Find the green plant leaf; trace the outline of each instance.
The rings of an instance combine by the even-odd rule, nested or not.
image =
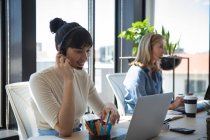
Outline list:
[[[153,29],[155,28],[149,24],[149,19],[147,18],[142,21],[137,21],[132,23],[131,25],[132,26],[126,29],[126,30],[121,32],[118,36],[120,38],[128,40],[132,42],[133,44],[133,46],[132,55],[135,56],[137,51],[137,47],[142,37],[143,36],[148,33],[151,32],[158,33],[157,30]],[[170,41],[170,32],[165,29],[163,25],[162,28],[161,33],[164,37],[166,42],[166,46],[164,48],[164,53],[169,55],[173,55],[179,43],[179,41],[175,43],[171,42]]]
[[[133,46],[132,55],[132,56],[136,56],[137,52],[137,46]]]
[[[125,38],[126,31],[122,31],[118,36],[120,38]]]
[[[164,49],[165,52],[164,53],[169,55],[173,55],[179,43],[179,41],[175,43],[170,42],[170,32],[165,30],[164,26],[162,26],[162,31],[161,32],[165,39],[166,43],[166,45]]]

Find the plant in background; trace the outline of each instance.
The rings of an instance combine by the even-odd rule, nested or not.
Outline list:
[[[132,56],[136,56],[137,50],[138,45],[142,37],[146,34],[151,32],[155,32],[154,27],[149,24],[149,19],[144,19],[146,20],[133,22],[131,27],[130,27],[126,30],[121,32],[118,36],[120,38],[121,38],[132,41]]]
[[[172,43],[170,40],[170,32],[165,30],[164,26],[162,26],[162,31],[161,33],[163,37],[164,37],[166,42],[165,45],[164,50],[164,54],[168,56],[164,56],[161,58],[161,62],[160,65],[163,70],[171,70],[175,68],[180,64],[182,59],[179,57],[175,55],[174,54],[174,53],[177,48],[179,44],[179,41],[175,42],[177,43]]]
[[[146,20],[133,22],[131,27],[127,28],[127,30],[121,32],[118,36],[120,38],[122,38],[128,40],[132,42],[132,56],[136,56],[137,50],[138,45],[141,39],[144,35],[148,33],[153,32],[157,33],[157,32],[154,28],[154,27],[149,24],[149,20],[148,18],[144,19]],[[173,56],[175,51],[177,48],[179,44],[179,41],[175,42],[177,43],[172,43],[170,40],[170,32],[165,30],[164,26],[162,26],[162,30],[160,34],[164,36],[166,43],[166,45],[164,49],[164,54],[166,55]]]
[[[179,45],[179,41],[178,41],[175,43],[170,42],[170,32],[165,30],[164,26],[162,26],[162,33],[161,31],[162,36],[164,36],[166,42],[165,46],[166,45],[164,49],[164,54],[168,55],[173,56],[176,49]]]
[[[154,27],[149,24],[149,19],[144,19],[146,20],[133,22],[131,27],[130,27],[126,30],[121,32],[118,36],[120,38],[122,38],[128,40],[132,42],[132,56],[136,56],[137,52],[138,45],[140,41],[145,34],[153,32],[154,33],[158,33],[154,28]],[[173,69],[178,66],[181,62],[181,58],[173,54],[179,45],[179,41],[175,42],[177,43],[172,43],[170,39],[170,32],[165,30],[164,26],[162,26],[162,30],[160,34],[165,38],[166,43],[164,49],[164,54],[166,55],[161,58],[161,62],[160,64],[162,69],[165,70],[169,70]],[[128,61],[131,62],[133,61],[133,57],[132,59]]]

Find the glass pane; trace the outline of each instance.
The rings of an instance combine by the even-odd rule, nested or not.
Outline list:
[[[113,73],[114,65],[113,60],[114,52],[114,40],[115,36],[114,31],[115,31],[114,27],[115,25],[114,18],[115,20],[114,13],[115,1],[111,0],[97,0],[95,4],[96,9],[95,10],[95,61],[95,68],[96,66],[95,73],[95,82],[97,90],[99,93],[101,98],[106,102],[113,102],[114,100],[114,96],[110,87],[106,79],[106,74],[109,73]]]
[[[64,20],[68,22],[77,22],[82,26],[87,29],[88,29],[88,1],[86,0],[37,0],[36,3],[36,8],[37,6],[36,13],[36,17],[37,21],[36,25],[37,31],[36,30],[37,36],[36,35],[37,43],[37,71],[39,71],[50,66],[53,66],[54,64],[56,52],[55,46],[54,39],[55,34],[50,33],[49,24],[50,20],[51,20],[56,17],[62,18]]]
[[[2,1],[0,0],[0,39],[1,37],[0,44],[0,58],[2,58],[2,28],[1,30],[2,26]],[[0,87],[0,127],[2,127],[2,118],[1,120],[2,113],[1,115],[2,109],[2,105],[1,107],[2,103],[1,104],[2,96],[2,90]],[[1,72],[2,68],[2,63],[1,65],[2,61],[0,59],[0,66],[1,64],[0,73],[0,85],[2,85],[2,80],[1,82],[2,76],[2,70]]]
[[[175,94],[184,94],[188,92],[191,92],[203,99],[206,90],[208,85],[209,69],[209,0],[204,0],[200,1],[190,0],[156,0],[155,3],[155,12],[154,25],[157,30],[161,31],[161,27],[164,26],[166,30],[170,31],[171,41],[174,42],[180,40],[179,47],[176,54],[178,56],[184,57],[181,62],[179,66],[175,68],[174,72],[174,76],[175,80],[174,87]],[[169,71],[163,71],[164,88],[164,92],[173,91],[173,70]],[[189,83],[187,77],[187,67],[188,63],[186,58],[189,58]],[[189,88],[189,91],[186,90]]]

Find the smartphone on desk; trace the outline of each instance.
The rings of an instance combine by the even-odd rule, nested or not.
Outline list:
[[[184,134],[190,134],[194,133],[195,130],[194,129],[186,128],[170,128],[170,131],[179,133]]]

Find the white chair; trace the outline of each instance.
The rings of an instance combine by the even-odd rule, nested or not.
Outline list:
[[[126,115],[124,105],[125,107],[124,98],[124,97],[126,93],[125,88],[123,84],[124,78],[125,80],[126,73],[114,73],[112,74],[107,74],[106,77],[108,81],[109,85],[110,83],[111,89],[112,89],[117,101],[118,110],[121,116],[125,116]]]
[[[36,122],[33,110],[31,104],[31,96],[30,92],[29,83],[27,82],[20,82],[16,83],[8,84],[5,86],[8,97],[10,103],[16,119],[18,127],[18,131],[20,139],[22,140],[26,140],[31,137],[39,135],[37,133],[37,129]]]

